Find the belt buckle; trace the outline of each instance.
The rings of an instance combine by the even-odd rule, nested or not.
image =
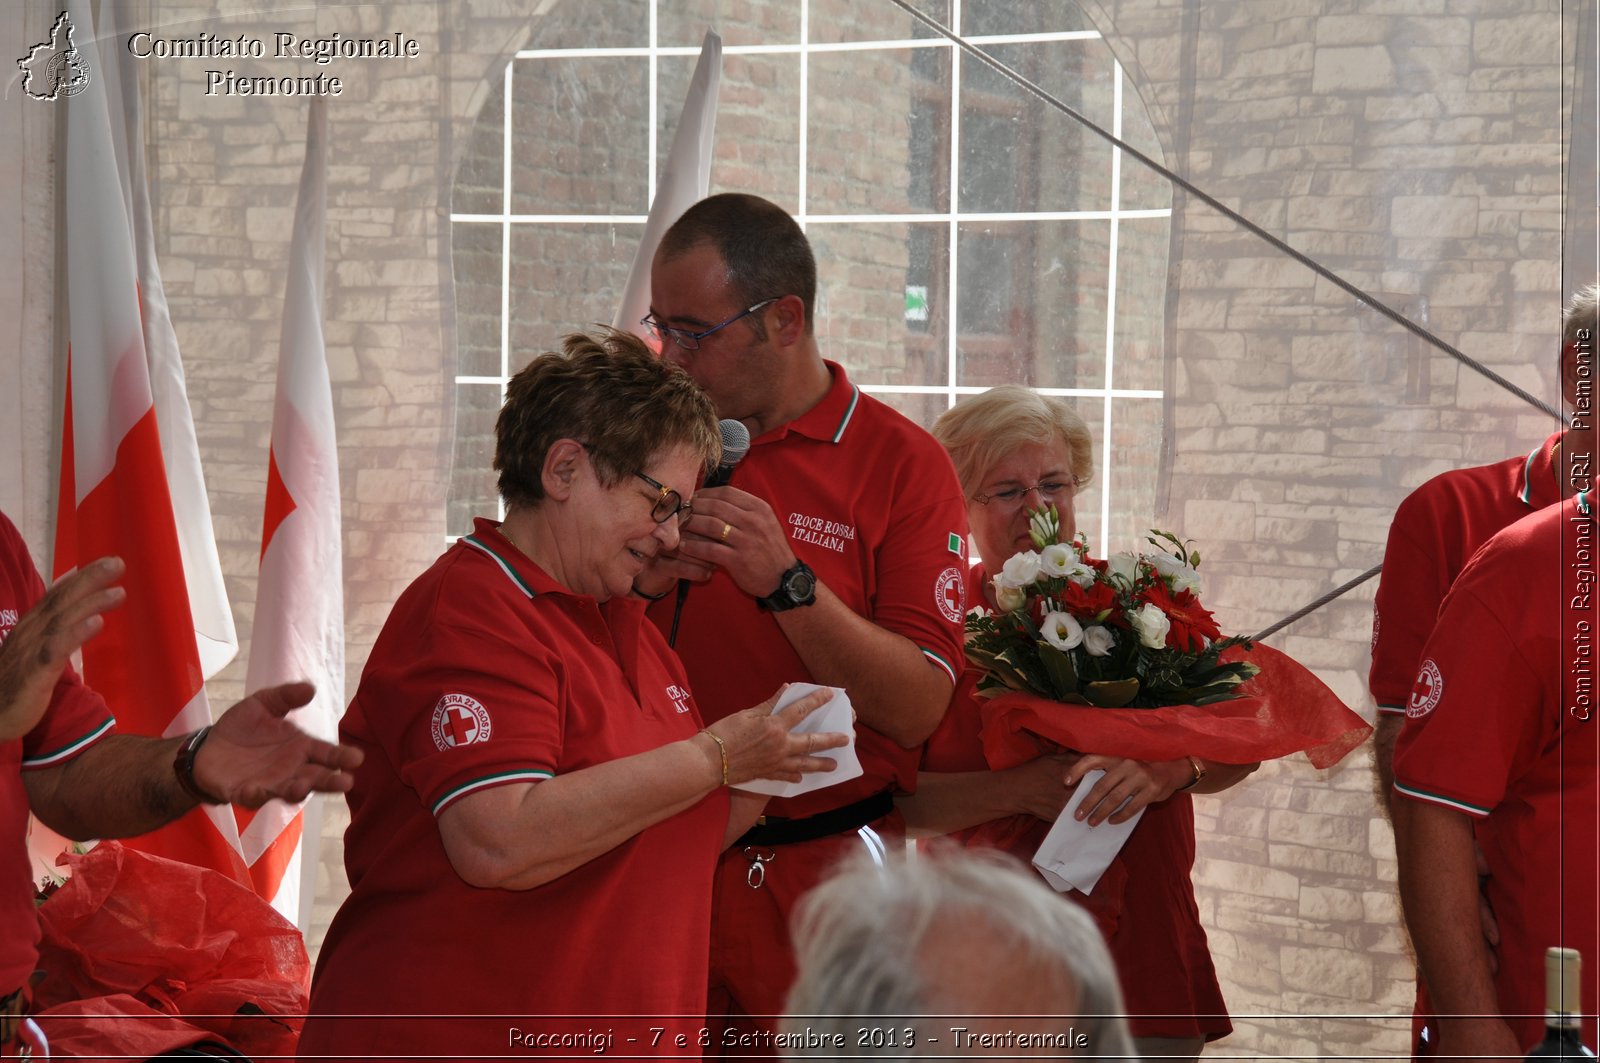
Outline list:
[[[743,854],[750,862],[746,877],[747,885],[752,889],[759,889],[763,884],[766,876],[765,865],[775,860],[776,854],[773,849],[754,846],[747,846],[742,849]]]

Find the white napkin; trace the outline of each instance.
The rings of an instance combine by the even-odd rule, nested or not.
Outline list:
[[[1055,890],[1062,893],[1075,889],[1086,894],[1091,892],[1144,813],[1144,808],[1122,824],[1103,822],[1091,829],[1086,822],[1075,819],[1072,813],[1082,803],[1104,771],[1096,770],[1088,773],[1081,781],[1031,861]]]
[[[797,783],[766,779],[752,780],[739,785],[736,789],[778,797],[792,797],[828,787],[860,776],[863,772],[855,750],[854,716],[851,701],[843,688],[826,688],[812,683],[791,683],[776,702],[773,712],[781,710],[807,694],[820,689],[832,689],[832,699],[809,715],[794,728],[792,733],[847,733],[851,740],[846,746],[817,752],[815,756],[832,760],[837,764],[833,771],[808,773]]]

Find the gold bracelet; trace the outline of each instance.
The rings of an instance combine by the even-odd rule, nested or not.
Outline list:
[[[721,760],[722,786],[729,786],[729,765],[726,747],[724,741],[708,729],[702,729],[700,733],[706,735],[715,742],[719,750]]]
[[[1206,776],[1208,772],[1199,759],[1192,755],[1187,756],[1193,772],[1193,779],[1188,783],[1178,789],[1182,790],[1190,790],[1197,786]]]

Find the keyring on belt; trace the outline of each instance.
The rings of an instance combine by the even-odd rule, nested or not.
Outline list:
[[[743,854],[750,862],[746,878],[748,886],[753,889],[759,889],[763,884],[766,876],[765,865],[775,860],[776,854],[773,849],[754,846],[747,846],[742,849]]]

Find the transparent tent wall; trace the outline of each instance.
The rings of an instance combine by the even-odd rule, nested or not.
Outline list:
[[[712,187],[763,193],[800,217],[819,253],[823,290],[817,326],[826,352],[877,394],[923,424],[966,393],[1013,380],[1069,395],[1094,428],[1098,470],[1079,510],[1097,548],[1128,549],[1153,525],[1194,537],[1205,555],[1209,602],[1227,629],[1253,631],[1378,561],[1393,506],[1429,474],[1527,451],[1550,421],[1382,320],[924,30],[886,0],[544,3],[321,5],[271,19],[202,0],[148,0],[147,21],[236,33],[413,34],[424,56],[411,66],[340,65],[348,89],[331,112],[328,323],[345,495],[350,690],[393,598],[476,513],[495,512],[489,441],[503,378],[566,331],[611,319],[703,31],[714,25],[727,45]],[[1559,6],[1374,4],[1331,15],[1323,4],[939,1],[920,4],[1071,104],[1446,339],[1543,396],[1553,394],[1552,337],[1560,304],[1562,91],[1571,74]],[[1237,1029],[1226,1050],[1272,1057],[1312,1049],[1370,1056],[1403,1051],[1412,970],[1397,916],[1392,838],[1372,794],[1368,756],[1319,774],[1300,757],[1268,765],[1235,791],[1198,801],[1197,894]],[[283,256],[303,133],[303,101],[206,99],[200,59],[144,68],[158,249],[185,357],[229,585],[247,648],[280,294],[272,271]],[[1371,584],[1274,637],[1363,713]],[[338,807],[330,803],[312,947],[344,892]],[[242,686],[243,654],[212,695],[224,705]],[[241,75],[285,72],[246,61]]]

